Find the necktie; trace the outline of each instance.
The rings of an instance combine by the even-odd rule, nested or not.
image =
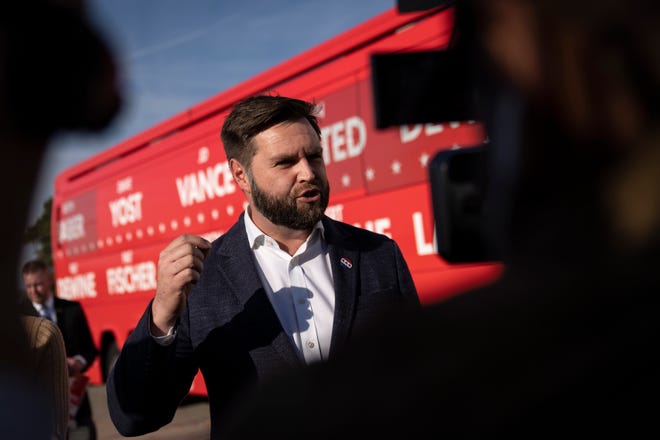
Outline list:
[[[46,306],[42,306],[40,310],[40,315],[45,318],[51,321],[53,321],[52,313],[51,313],[50,309]]]

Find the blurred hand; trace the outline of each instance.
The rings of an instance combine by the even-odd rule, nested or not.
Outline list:
[[[158,265],[158,274],[156,295],[152,304],[152,324],[151,331],[154,336],[161,336],[166,334],[175,323],[181,311],[186,305],[187,297],[192,287],[199,279],[203,266],[203,262],[211,247],[211,243],[199,236],[184,234],[174,239],[160,254]]]
[[[81,373],[84,367],[84,364],[79,358],[75,357],[67,357],[66,361],[67,361],[68,374],[69,376],[73,376],[79,373]]]

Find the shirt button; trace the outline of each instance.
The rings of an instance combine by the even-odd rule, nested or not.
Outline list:
[[[298,304],[302,305],[306,303],[306,300],[301,298],[302,299],[298,299]]]
[[[306,344],[309,349],[313,349],[315,346],[314,342],[312,341],[307,341],[307,343]]]

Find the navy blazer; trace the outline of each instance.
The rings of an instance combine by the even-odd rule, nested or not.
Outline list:
[[[71,301],[56,297],[54,297],[54,307],[57,318],[57,324],[60,329],[63,336],[67,357],[71,357],[81,355],[86,361],[86,365],[83,371],[88,370],[98,355],[98,350],[95,344],[83,309],[80,303],[76,301]],[[75,419],[80,426],[90,426],[90,429],[95,429],[89,397],[87,392],[85,392],[76,414]]]
[[[202,372],[208,392],[212,430],[232,399],[248,387],[284,371],[303,366],[292,342],[283,329],[260,281],[254,256],[247,238],[242,214],[238,222],[225,234],[215,240],[205,261],[200,280],[192,290],[178,324],[175,342],[167,347],[157,344],[149,334],[150,305],[127,340],[107,382],[109,411],[116,428],[124,435],[140,435],[154,431],[171,421],[178,406],[187,393],[198,370]],[[335,312],[329,357],[335,357],[351,334],[368,324],[387,307],[405,305],[420,306],[417,294],[410,272],[397,244],[388,237],[324,217],[322,221],[331,262],[335,292]]]
[[[86,361],[86,365],[85,370],[89,368],[98,355],[98,350],[95,344],[85,315],[82,307],[79,302],[66,300],[58,297],[53,297],[53,303],[57,319],[57,324],[62,333],[65,345],[67,357],[81,355]]]

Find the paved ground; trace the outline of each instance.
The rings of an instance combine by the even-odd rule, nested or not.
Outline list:
[[[153,433],[136,437],[130,437],[134,439],[167,440],[208,440],[209,436],[210,424],[208,410],[208,403],[204,401],[192,401],[183,405],[178,409],[174,419],[170,424]],[[98,440],[118,440],[127,438],[120,435],[113,426],[108,413],[104,386],[91,386],[89,391],[92,408],[97,427]]]

